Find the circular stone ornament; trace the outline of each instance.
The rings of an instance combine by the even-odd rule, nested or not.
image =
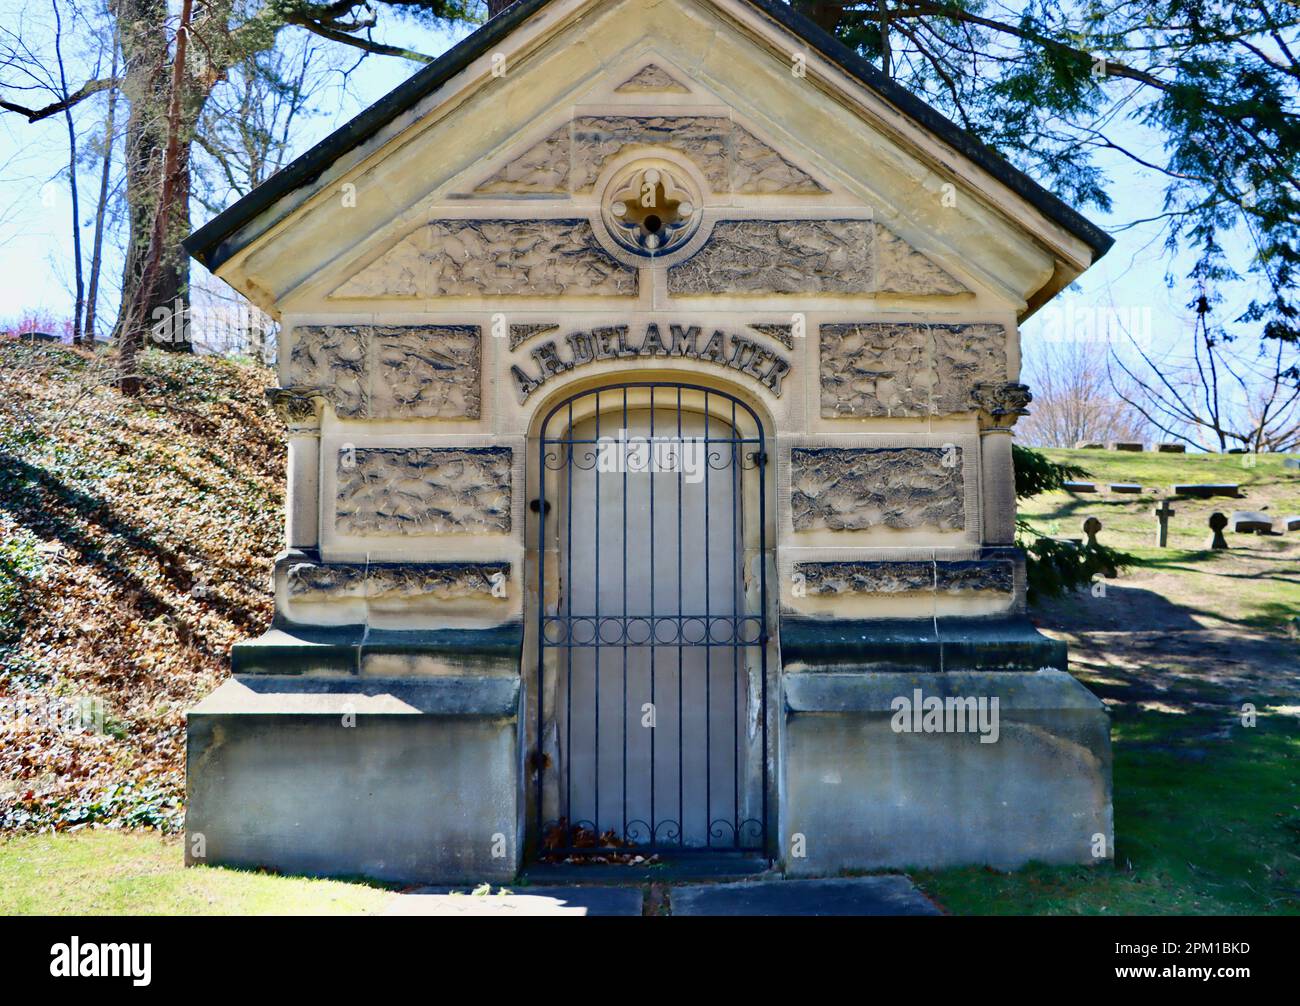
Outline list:
[[[638,162],[614,176],[606,187],[601,203],[602,220],[616,243],[621,247],[636,254],[649,257],[668,254],[684,246],[699,228],[701,216],[699,209],[701,202],[694,182],[687,174],[662,165]]]

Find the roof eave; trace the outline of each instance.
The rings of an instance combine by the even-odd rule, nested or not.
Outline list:
[[[240,235],[240,231],[291,193],[319,178],[337,159],[369,139],[404,112],[458,74],[552,0],[518,0],[516,2],[187,237],[182,244],[186,251],[214,272],[257,237]],[[1114,243],[1111,236],[993,150],[875,68],[869,62],[781,0],[746,0],[749,4],[817,50],[825,58],[883,98],[1090,248],[1093,262],[1101,258]]]

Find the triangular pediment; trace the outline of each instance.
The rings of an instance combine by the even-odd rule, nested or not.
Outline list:
[[[648,63],[629,78],[614,89],[619,93],[689,93],[690,89],[682,84],[671,74],[656,63]]]
[[[790,28],[757,15],[748,0],[550,0],[545,18],[501,21],[476,57],[467,52],[437,87],[294,189],[268,186],[258,201],[266,207],[221,241],[221,276],[275,311],[285,300],[531,296],[637,297],[649,289],[643,267],[614,248],[603,222],[611,179],[641,159],[660,159],[698,184],[703,226],[675,258],[655,259],[667,272],[664,289],[706,296],[733,294],[699,279],[701,261],[737,274],[746,261],[770,277],[756,292],[947,298],[985,291],[1017,311],[1077,273],[1090,254],[1083,242],[1027,206],[1019,189],[1000,185],[920,121],[912,121],[809,47],[794,48]],[[790,240],[822,266],[802,290],[763,259]],[[508,70],[500,75],[491,55],[508,52]],[[843,279],[829,282],[825,271],[845,264]],[[789,59],[793,51],[808,55],[795,74]]]
[[[827,187],[738,122],[723,114],[693,114],[684,110],[675,114],[632,114],[617,112],[578,116],[514,156],[473,188],[476,194],[582,193],[591,191],[606,164],[631,152],[661,148],[677,151],[690,158],[704,174],[713,192],[751,194],[825,194]]]

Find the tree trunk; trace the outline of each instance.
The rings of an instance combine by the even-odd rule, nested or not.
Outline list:
[[[103,236],[111,176],[112,152],[114,137],[117,95],[117,89],[113,88],[109,90],[105,129],[102,167],[95,222],[85,320],[82,342],[87,345],[94,345],[98,290],[102,258]],[[111,76],[116,78],[118,67],[118,44],[115,34],[111,43],[113,47]]]
[[[122,376],[130,381],[135,372],[136,353],[145,343],[179,351],[191,351],[186,323],[189,300],[189,261],[179,243],[189,232],[189,144],[194,118],[193,101],[184,101],[181,123],[183,134],[170,185],[162,176],[167,145],[171,66],[166,0],[114,0],[113,8],[120,33],[124,63],[123,91],[131,105],[126,130],[126,158],[128,218],[128,244],[123,273],[121,301],[113,337],[118,346]],[[147,291],[142,288],[164,187],[172,191],[166,231]]]

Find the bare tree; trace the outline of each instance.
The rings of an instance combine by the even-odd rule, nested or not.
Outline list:
[[[1080,441],[1145,440],[1151,427],[1138,411],[1128,404],[1114,386],[1107,369],[1107,344],[1103,342],[1075,339],[1040,342],[1033,347],[1033,353],[1024,371],[1026,381],[1032,389],[1034,397],[1030,412],[1017,426],[1017,438],[1032,446],[1072,447]]]
[[[103,240],[109,200],[113,158],[112,154],[115,136],[118,89],[109,89],[103,141],[99,190],[96,208],[86,312],[82,342],[87,345],[94,344],[100,276],[103,258]],[[110,75],[116,77],[118,70],[118,44],[115,33],[111,41],[112,50]]]
[[[55,26],[53,43],[58,74],[59,94],[65,104],[63,109],[68,137],[69,153],[68,175],[71,204],[71,223],[75,290],[73,322],[74,341],[79,341],[85,304],[85,290],[81,249],[80,218],[80,206],[77,174],[77,137],[71,107],[67,102],[69,96],[66,70],[62,47],[63,33],[63,19],[57,0],[51,0]]]
[[[1125,354],[1112,350],[1107,367],[1123,384],[1120,397],[1157,429],[1172,438],[1208,450],[1243,449],[1254,453],[1295,451],[1300,447],[1300,387],[1286,361],[1286,346],[1279,341],[1260,339],[1253,352],[1246,341],[1213,322],[1210,298],[1203,292],[1196,300],[1191,357],[1169,354],[1158,358],[1130,336]]]
[[[0,111],[16,113],[34,123],[62,113],[104,90],[119,89],[128,101],[124,160],[128,237],[114,337],[130,356],[146,338],[155,341],[160,317],[167,326],[164,347],[187,350],[183,320],[188,305],[189,263],[180,242],[190,229],[191,149],[199,117],[214,89],[241,59],[274,47],[282,30],[292,27],[369,54],[389,55],[427,64],[432,56],[371,38],[380,7],[420,22],[443,25],[479,20],[483,0],[385,0],[377,5],[367,0],[206,0],[192,10],[181,33],[166,0],[107,0],[121,50],[121,64],[112,75],[91,74],[80,87],[51,88],[46,56],[37,51],[42,34],[0,27]],[[53,102],[33,101],[27,93],[39,89],[52,92]],[[158,218],[167,220],[159,240]]]

